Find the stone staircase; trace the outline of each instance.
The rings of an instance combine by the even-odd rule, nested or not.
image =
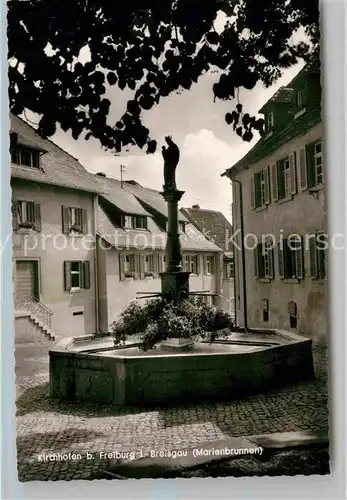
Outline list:
[[[43,340],[55,341],[56,336],[51,328],[51,320],[53,313],[48,307],[35,298],[30,296],[15,298],[15,334],[16,342],[20,343]]]

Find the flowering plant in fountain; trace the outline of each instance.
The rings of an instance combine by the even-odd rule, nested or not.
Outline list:
[[[115,346],[120,346],[127,338],[137,335],[140,339],[140,346],[144,351],[155,347],[157,343],[170,339],[186,339],[194,342],[199,338],[203,339],[209,336],[213,340],[233,327],[233,321],[229,314],[218,308],[202,302],[200,298],[190,298],[182,300],[169,302],[163,298],[147,301],[144,305],[132,303],[121,313],[120,318],[110,326],[114,337]]]

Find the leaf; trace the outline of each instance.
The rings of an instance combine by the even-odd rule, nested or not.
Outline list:
[[[157,146],[157,142],[154,140],[152,140],[148,142],[147,150],[147,154],[154,154],[156,150]]]
[[[233,122],[233,115],[230,113],[226,113],[225,118],[226,123],[229,125]]]
[[[247,130],[247,132],[246,130],[242,137],[244,141],[249,142],[253,139],[253,133],[251,131]]]
[[[250,121],[250,115],[247,113],[243,115],[242,120],[244,127],[247,127],[250,123],[251,119]]]
[[[139,104],[143,109],[148,110],[152,108],[154,104],[154,100],[152,96],[143,96],[138,100]]]
[[[213,31],[206,34],[206,39],[210,44],[214,45],[219,43],[219,35],[214,31]]]
[[[107,79],[108,83],[112,86],[116,84],[118,80],[118,78],[116,74],[112,72],[109,72],[107,75]]]

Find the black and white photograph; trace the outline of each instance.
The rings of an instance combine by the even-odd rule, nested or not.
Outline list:
[[[325,143],[322,112],[321,15],[317,0],[11,0],[7,4],[9,139],[8,168],[11,188],[13,285],[17,469],[19,482],[44,481],[105,480],[287,476],[330,475],[328,363],[328,248],[340,245],[339,235],[331,236],[327,228]]]

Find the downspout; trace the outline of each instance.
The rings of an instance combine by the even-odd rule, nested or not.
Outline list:
[[[233,250],[233,273],[234,271],[233,279],[234,299],[234,317],[235,327],[237,324],[237,309],[236,305],[237,295],[236,276],[236,265],[235,254]],[[235,221],[234,204],[232,206],[232,220]],[[228,251],[229,249],[229,240],[228,242]]]
[[[97,216],[98,198],[98,195],[93,196],[93,203],[94,225],[94,229],[93,227],[95,240],[94,255],[94,269],[95,291],[95,311],[96,323],[95,321],[96,327],[96,334],[100,334],[99,317],[99,290],[98,267],[98,263],[97,240]]]
[[[247,305],[246,282],[246,266],[245,259],[244,236],[244,229],[243,206],[243,199],[242,184],[239,180],[229,177],[231,181],[239,185],[240,205],[239,203],[240,213],[240,220],[241,242],[242,264],[242,270],[243,292],[243,296],[244,318],[244,327],[247,333],[248,328],[247,309]]]

